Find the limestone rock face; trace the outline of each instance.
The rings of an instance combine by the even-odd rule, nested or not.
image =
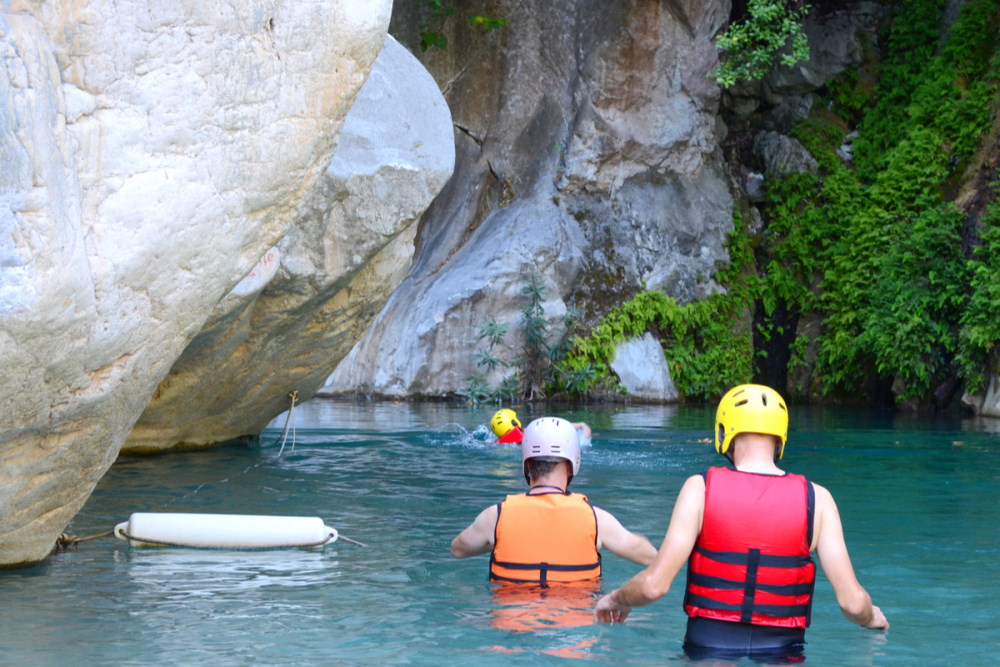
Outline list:
[[[810,92],[822,87],[832,78],[849,68],[860,64],[864,56],[864,41],[870,38],[871,30],[886,13],[886,7],[877,2],[863,2],[850,3],[846,9],[822,14],[815,11],[805,20],[803,28],[808,39],[810,50],[810,60],[791,66],[777,65],[764,79],[762,89],[765,101],[772,105],[778,105],[788,97]]]
[[[0,355],[6,372],[0,380],[0,566],[41,561],[112,461],[157,386],[226,296],[279,243],[327,166],[341,125],[382,44],[391,11],[391,0],[337,0],[303,3],[251,0],[233,4],[210,0],[131,3],[12,0],[0,12],[0,88]]]
[[[571,307],[581,308],[590,322],[643,287],[662,289],[684,303],[718,289],[709,276],[728,258],[723,239],[731,228],[732,195],[717,136],[718,87],[706,75],[718,62],[711,39],[728,17],[730,3],[719,0],[600,3],[506,0],[494,11],[508,20],[505,29],[485,35],[471,34],[456,21],[448,26],[448,49],[421,56],[445,92],[456,126],[456,173],[422,220],[413,269],[366,335],[331,377],[323,392],[390,396],[447,395],[463,388],[476,368],[477,327],[491,317],[510,328],[508,343],[517,347],[522,279],[529,270],[541,275],[546,288],[545,314],[554,323]],[[423,19],[413,6],[397,5],[390,30],[405,44]]]
[[[976,415],[998,418],[1000,418],[1000,375],[995,374],[988,377],[988,383],[985,395],[978,395],[967,391],[961,398],[962,405]]]
[[[641,336],[627,341],[618,346],[614,360],[611,366],[630,396],[637,399],[658,402],[669,402],[678,400],[678,393],[671,377],[669,368],[659,341],[647,332]]]
[[[257,433],[289,405],[289,392],[296,391],[300,401],[310,397],[360,337],[404,277],[412,261],[417,220],[450,176],[454,165],[454,139],[450,112],[434,80],[418,61],[392,37],[388,37],[370,75],[345,120],[336,151],[316,189],[303,201],[286,236],[263,256],[255,269],[217,305],[212,317],[164,379],[126,443],[124,451],[148,451],[176,446],[213,443]]]

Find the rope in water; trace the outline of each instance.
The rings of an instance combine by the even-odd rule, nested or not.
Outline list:
[[[292,422],[292,416],[296,402],[298,398],[298,391],[292,391],[289,395],[291,402],[286,421],[281,437],[282,439],[282,443],[277,456],[280,458],[283,452],[287,438],[289,427]],[[293,427],[292,432],[292,451],[294,451],[295,441],[295,431]]]
[[[59,535],[53,548],[53,553],[59,553],[74,547],[79,543],[107,537],[114,536],[116,531],[112,530],[95,535],[81,538],[76,536],[70,536],[64,533]],[[285,447],[295,405],[299,397],[298,391],[294,390],[288,394],[291,401],[284,427],[280,436],[281,444],[277,457],[281,457]],[[160,505],[157,509],[161,509],[169,505],[183,500],[198,493],[205,485],[204,483],[184,495],[170,500]],[[233,477],[219,480],[219,484],[226,483],[241,476],[262,465],[266,461],[261,461],[248,467]],[[366,544],[339,534],[339,539],[361,547],[367,547]],[[296,434],[294,426],[291,430],[292,434],[292,445],[290,451],[294,451]]]

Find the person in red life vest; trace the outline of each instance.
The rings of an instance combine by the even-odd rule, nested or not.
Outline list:
[[[493,416],[490,422],[490,427],[494,434],[498,437],[497,444],[521,444],[523,436],[523,432],[515,411],[510,409],[500,409]]]
[[[623,622],[633,607],[649,604],[666,594],[679,570],[687,561],[688,577],[683,605],[689,620],[683,649],[692,657],[780,657],[801,661],[805,630],[809,623],[816,568],[809,554],[815,551],[844,616],[858,625],[875,630],[888,630],[888,620],[856,578],[844,539],[842,526],[835,500],[826,488],[778,468],[787,437],[788,410],[780,395],[770,387],[749,384],[734,387],[721,399],[716,416],[715,449],[730,460],[734,468],[714,467],[687,480],[678,496],[663,543],[652,566],[598,601],[593,614],[598,622]]]
[[[483,510],[472,523],[453,539],[450,552],[458,559],[491,552],[489,574],[492,581],[545,585],[598,579],[602,573],[600,549],[604,548],[621,557],[642,565],[652,564],[657,549],[645,537],[629,531],[610,513],[590,504],[584,495],[568,492],[568,486],[580,468],[581,453],[578,432],[569,421],[554,417],[542,417],[531,422],[524,430],[521,448],[524,474],[530,488],[526,493],[508,495],[505,500]]]
[[[510,409],[500,409],[491,417],[490,427],[494,434],[498,437],[497,444],[521,444],[523,436],[523,431],[515,411]],[[590,428],[585,422],[576,422],[571,425],[578,431],[578,435],[581,445],[589,445],[592,433]]]

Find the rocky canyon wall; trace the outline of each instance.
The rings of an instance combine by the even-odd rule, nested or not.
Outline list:
[[[541,276],[546,289],[545,314],[553,323],[572,306],[591,318],[644,287],[663,290],[683,303],[717,290],[710,276],[728,258],[723,243],[731,225],[733,199],[729,175],[720,150],[719,87],[705,75],[718,63],[712,39],[729,16],[729,2],[634,0],[622,2],[528,0],[495,3],[493,14],[508,20],[504,30],[482,35],[448,27],[448,49],[423,53],[422,59],[444,92],[455,122],[456,173],[422,220],[413,269],[364,337],[332,375],[324,393],[399,397],[448,395],[462,388],[476,369],[477,327],[491,317],[517,332],[522,278],[532,270]],[[397,5],[389,31],[414,47],[420,18],[410,4]],[[471,4],[458,2],[459,16]]]

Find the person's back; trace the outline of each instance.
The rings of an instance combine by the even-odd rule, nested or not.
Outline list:
[[[451,552],[457,559],[492,551],[490,573],[491,580],[546,585],[551,582],[566,582],[598,579],[601,574],[600,548],[604,547],[622,557],[647,566],[655,558],[656,550],[646,538],[626,530],[610,513],[591,505],[585,496],[569,492],[568,486],[580,467],[579,435],[573,424],[563,419],[545,417],[532,421],[525,429],[521,449],[524,474],[529,486],[527,493],[510,495],[503,501],[484,509],[476,519],[452,541]]]
[[[598,602],[594,616],[601,621],[624,621],[632,607],[647,604],[666,594],[684,562],[689,563],[684,608],[689,617],[684,647],[692,657],[771,657],[792,656],[801,652],[810,618],[815,569],[809,554],[816,550],[822,567],[836,594],[838,604],[847,619],[870,629],[888,629],[888,622],[856,579],[849,558],[836,506],[829,491],[801,476],[786,473],[775,464],[782,457],[787,435],[787,409],[781,397],[771,388],[758,385],[742,385],[729,391],[720,402],[716,418],[716,450],[728,458],[735,468],[711,468],[706,474],[690,477],[679,493],[664,541],[652,566]]]
[[[809,623],[816,568],[810,556],[813,514],[812,486],[802,475],[750,473],[737,469],[712,467],[706,473],[702,527],[689,560],[684,609],[689,618],[685,641],[689,653],[696,653],[699,647],[718,647],[749,646],[759,650],[800,648],[804,641],[804,632]]]
[[[544,489],[539,492],[510,495],[501,503],[495,531],[495,544],[490,563],[490,580],[526,583],[568,582],[598,578],[601,573],[601,559],[598,549],[598,527],[595,511],[584,495]]]

